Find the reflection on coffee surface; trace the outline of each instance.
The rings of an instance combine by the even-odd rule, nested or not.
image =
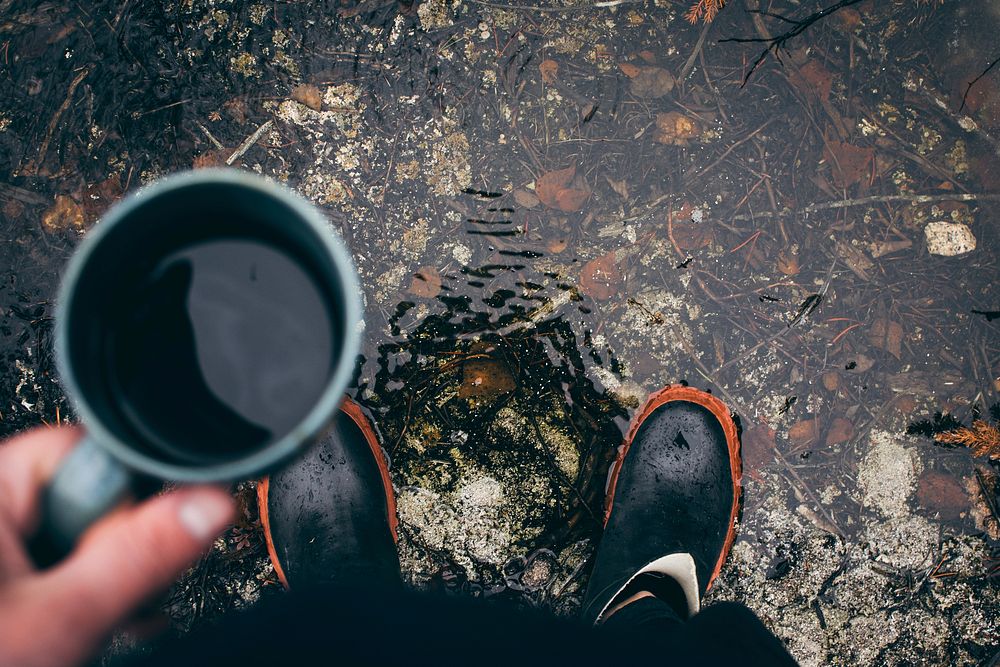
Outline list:
[[[149,279],[129,293],[107,338],[105,349],[112,394],[124,421],[145,443],[165,457],[180,462],[221,462],[241,457],[288,434],[312,408],[328,383],[337,343],[326,300],[312,277],[291,257],[270,246],[252,240],[234,239],[211,241],[188,246],[168,256],[151,273]]]

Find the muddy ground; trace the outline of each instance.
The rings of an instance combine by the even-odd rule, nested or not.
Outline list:
[[[177,169],[229,164],[284,181],[320,206],[356,256],[366,299],[367,341],[352,394],[374,418],[391,461],[399,502],[403,572],[409,584],[575,614],[587,580],[607,466],[635,408],[647,392],[680,380],[711,390],[730,404],[743,426],[745,485],[739,540],[709,599],[749,604],[803,665],[993,664],[1000,644],[996,464],[962,446],[944,447],[928,436],[979,420],[995,424],[1000,371],[997,204],[1000,200],[1000,67],[993,69],[1000,5],[980,0],[857,2],[809,24],[794,24],[754,9],[801,21],[826,6],[819,2],[734,0],[708,26],[684,21],[685,2],[656,1],[492,3],[469,0],[297,2],[198,0],[72,4],[0,0],[0,423],[0,434],[74,419],[56,381],[51,354],[52,300],[60,269],[82,234],[123,194]],[[280,592],[263,550],[250,482],[238,492],[246,507],[239,525],[172,592],[163,607],[181,632]]]

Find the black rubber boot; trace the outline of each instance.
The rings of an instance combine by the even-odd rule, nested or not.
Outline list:
[[[289,588],[322,584],[358,585],[361,581],[384,587],[400,583],[399,563],[395,541],[397,521],[394,494],[385,457],[370,424],[356,403],[346,398],[331,428],[303,457],[258,484],[258,507],[271,561],[282,584]]]
[[[644,590],[669,601],[683,618],[698,612],[701,598],[719,572],[735,538],[735,524],[739,507],[741,468],[738,435],[727,406],[709,394],[689,387],[669,387],[651,396],[636,417],[610,475],[605,514],[605,528],[583,607],[583,620],[597,624],[632,594]]]

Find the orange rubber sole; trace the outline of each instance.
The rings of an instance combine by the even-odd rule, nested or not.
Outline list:
[[[377,463],[385,494],[390,532],[394,542],[398,543],[398,521],[395,496],[385,455],[378,441],[373,427],[356,402],[345,396],[339,409],[350,418],[361,431]],[[270,526],[268,505],[269,485],[269,475],[258,481],[257,490],[257,502],[259,515],[269,557],[278,578],[284,588],[289,589],[288,580],[278,557],[274,543]]]
[[[708,410],[719,422],[725,434],[731,467],[733,487],[733,495],[728,528],[721,555],[712,572],[706,590],[710,589],[712,584],[718,575],[731,549],[736,537],[736,521],[740,506],[742,468],[739,437],[729,409],[722,401],[708,393],[691,387],[681,386],[668,386],[651,395],[633,419],[617,458],[612,467],[605,501],[604,524],[606,528],[611,515],[618,478],[630,446],[643,421],[657,409],[667,403],[675,401],[684,401],[696,404]]]

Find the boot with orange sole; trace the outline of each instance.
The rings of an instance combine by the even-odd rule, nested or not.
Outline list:
[[[349,585],[361,582],[391,586],[401,583],[396,545],[397,522],[395,497],[386,459],[373,427],[356,402],[346,397],[329,430],[305,455],[284,469],[260,481],[258,485],[258,507],[269,555],[277,577],[287,589],[318,584]]]
[[[740,497],[741,463],[737,428],[728,408],[711,394],[686,386],[670,386],[652,395],[635,417],[611,471],[605,505],[605,530],[597,551],[595,565],[583,606],[583,620],[598,625],[633,599],[651,595],[669,603],[683,620],[700,610],[700,601],[718,574],[734,541]]]

